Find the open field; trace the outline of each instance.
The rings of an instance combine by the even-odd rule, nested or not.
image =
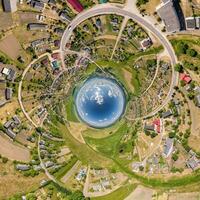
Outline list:
[[[1,155],[6,157],[12,160],[16,160],[26,162],[30,161],[30,153],[28,149],[17,144],[12,142],[12,141],[7,138],[1,134],[0,135],[0,153]]]
[[[21,47],[16,37],[12,34],[9,35],[2,40],[0,42],[0,49],[11,58],[14,60],[18,59],[17,58],[20,54]]]
[[[9,162],[5,164],[0,163],[0,199],[5,199],[9,198],[9,197],[19,193],[26,193],[32,190],[37,189],[41,180],[46,178],[44,174],[42,174],[33,178],[31,177],[25,177],[21,174],[15,170],[13,164],[10,162]]]
[[[93,200],[124,200],[126,196],[127,197],[135,188],[137,186],[132,184],[128,184],[126,185],[125,185],[121,187],[115,191],[107,195],[101,197],[97,197],[91,199]]]

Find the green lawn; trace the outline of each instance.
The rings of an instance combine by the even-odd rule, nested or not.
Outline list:
[[[95,149],[109,157],[115,158],[114,157],[118,151],[118,144],[119,144],[122,137],[126,132],[128,128],[127,123],[124,123],[119,129],[110,136],[106,137],[107,138],[96,139],[88,137],[86,137],[84,138],[87,144],[94,148]]]
[[[115,191],[107,195],[99,197],[91,198],[91,200],[124,200],[136,187],[137,186],[132,184],[129,184],[125,185],[121,187]]]
[[[72,94],[68,99],[66,105],[66,114],[67,120],[74,122],[78,122],[78,120],[75,111],[76,113],[74,105],[74,97]]]
[[[58,180],[60,180],[73,166],[77,161],[78,160],[76,156],[73,156],[66,164],[66,165],[62,167],[59,171],[54,174],[55,178]]]

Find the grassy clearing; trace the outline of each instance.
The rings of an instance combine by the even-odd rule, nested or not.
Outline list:
[[[86,143],[93,147],[95,149],[109,157],[114,157],[117,153],[117,147],[120,142],[121,139],[124,134],[128,128],[126,123],[124,123],[117,131],[110,136],[101,139],[97,139],[86,137],[85,138]]]
[[[62,135],[65,140],[67,145],[70,149],[74,155],[76,155],[79,160],[82,161],[83,164],[89,164],[92,166],[99,166],[110,167],[114,166],[114,162],[108,158],[105,157],[96,152],[92,149],[86,144],[81,143],[72,136],[66,126],[67,125],[59,124],[58,123],[57,128]]]
[[[78,160],[76,156],[74,156],[68,161],[70,162],[67,162],[65,166],[62,167],[59,171],[54,174],[55,178],[59,180],[70,170],[77,161]]]
[[[74,102],[74,98],[72,94],[69,98],[67,103],[66,104],[66,111],[67,119],[70,121],[74,122],[78,122],[78,121],[77,117],[75,113]]]
[[[137,186],[132,184],[129,184],[125,185],[121,187],[115,191],[107,195],[99,197],[91,198],[91,200],[124,200],[136,187]]]

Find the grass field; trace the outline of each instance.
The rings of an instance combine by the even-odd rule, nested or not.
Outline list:
[[[75,113],[76,112],[75,110],[74,101],[74,97],[75,96],[71,95],[68,100],[66,104],[66,110],[67,120],[74,122],[78,122],[78,121],[77,117]]]
[[[111,193],[108,195],[103,196],[99,197],[91,198],[91,200],[124,200],[136,187],[137,186],[132,184],[129,184],[125,185],[121,187],[115,191]]]
[[[105,138],[99,139],[97,139],[86,137],[85,138],[86,143],[88,144],[95,149],[109,157],[114,157],[117,153],[117,147],[120,142],[121,139],[124,134],[127,130],[127,128],[128,128],[126,123],[124,123],[118,130],[111,135]]]

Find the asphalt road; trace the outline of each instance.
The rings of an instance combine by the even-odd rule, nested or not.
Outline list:
[[[72,33],[73,29],[82,22],[91,17],[106,14],[117,14],[125,17],[126,16],[132,19],[156,36],[164,47],[168,53],[171,59],[172,69],[172,78],[171,82],[170,89],[167,96],[161,105],[158,107],[153,111],[147,115],[142,118],[150,117],[154,115],[164,107],[167,105],[171,98],[174,91],[174,86],[176,86],[178,82],[178,73],[174,71],[174,66],[177,62],[177,59],[174,51],[172,46],[168,40],[162,32],[155,28],[155,26],[151,24],[144,18],[143,17],[126,10],[109,4],[103,5],[100,4],[90,9],[84,11],[75,17],[71,22],[65,31],[62,38],[60,48],[61,52],[64,52],[66,43],[68,42]]]

